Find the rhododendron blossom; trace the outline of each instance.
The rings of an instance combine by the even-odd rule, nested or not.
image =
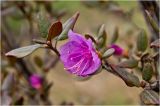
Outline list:
[[[96,72],[100,66],[101,65],[101,61],[96,52],[92,43],[92,40],[90,39],[86,39],[81,35],[77,33],[74,33],[71,29],[68,34],[69,40],[68,42],[60,47],[60,58],[61,60],[64,64],[65,69],[72,73],[73,74],[84,77],[92,74]]]

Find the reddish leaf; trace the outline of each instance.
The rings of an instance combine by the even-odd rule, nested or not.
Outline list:
[[[61,34],[62,30],[62,23],[59,21],[58,21],[53,24],[51,26],[49,30],[48,37],[47,36],[47,41],[50,41],[55,37]]]

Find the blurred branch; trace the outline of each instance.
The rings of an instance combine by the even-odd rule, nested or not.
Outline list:
[[[159,87],[160,85],[159,80],[157,80],[153,82],[152,83],[148,85],[147,84],[145,88],[147,89],[151,89],[157,92],[159,92]]]
[[[13,34],[8,31],[9,29],[9,27],[8,27],[6,22],[4,18],[3,19],[1,25],[2,25],[1,30],[2,28],[2,39],[4,39],[4,43],[6,43],[3,45],[7,47],[4,47],[5,52],[6,52],[10,50],[14,49],[18,47],[18,45],[15,41],[14,43],[15,39],[13,38]],[[31,74],[25,63],[23,59],[17,59],[16,64],[17,65],[15,65],[17,69],[21,70],[21,71],[28,80],[29,75]]]
[[[140,1],[141,8],[144,14],[145,19],[148,25],[149,29],[153,36],[152,35],[153,39],[152,40],[158,39],[159,37],[159,31],[156,30],[153,25],[153,21],[154,21],[154,23],[158,25],[159,28],[159,8],[158,1],[153,0],[151,1],[144,1],[140,0],[139,3]],[[152,22],[149,18],[149,17],[153,19],[153,20]]]
[[[141,4],[143,8],[151,13],[155,21],[159,22],[159,6],[157,1],[155,0],[151,0],[153,1],[140,1]]]
[[[45,72],[46,72],[50,69],[56,65],[59,60],[59,57],[55,56],[55,57],[49,60],[48,61],[44,67]]]
[[[15,12],[15,7],[8,7],[8,8],[1,10],[1,16],[9,15]]]

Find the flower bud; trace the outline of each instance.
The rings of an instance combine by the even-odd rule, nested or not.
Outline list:
[[[119,46],[115,44],[113,44],[108,48],[114,48],[115,49],[114,54],[115,55],[122,55],[123,53],[123,49]]]
[[[29,78],[29,82],[33,88],[37,89],[41,88],[42,84],[42,77],[40,77],[40,76],[36,74],[32,74]]]

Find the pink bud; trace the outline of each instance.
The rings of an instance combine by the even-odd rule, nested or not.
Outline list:
[[[36,89],[37,89],[41,88],[42,84],[42,79],[39,75],[35,74],[33,74],[29,77],[29,81],[32,87]]]
[[[119,46],[115,44],[113,44],[108,48],[114,48],[115,50],[114,54],[117,55],[122,55],[123,53],[123,49]]]

